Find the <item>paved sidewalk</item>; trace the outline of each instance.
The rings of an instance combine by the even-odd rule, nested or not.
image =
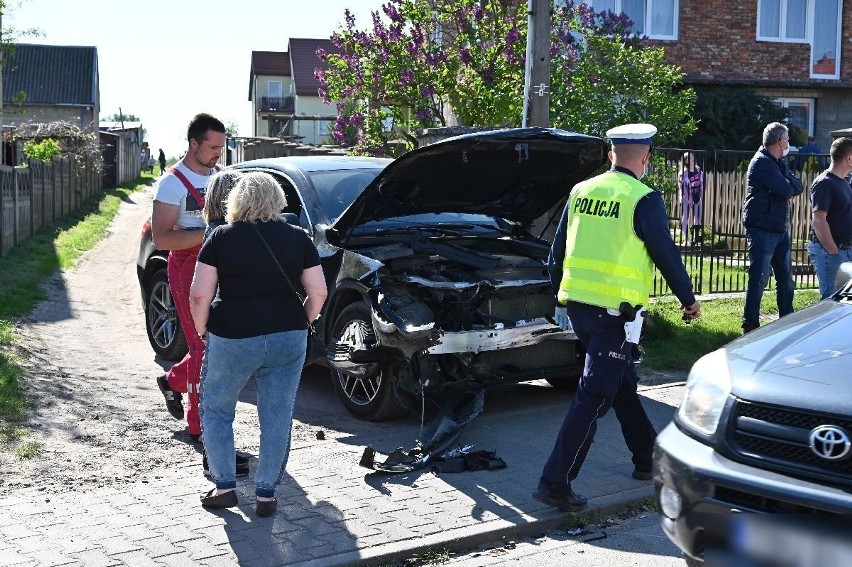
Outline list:
[[[378,475],[357,466],[364,447],[369,443],[385,455],[400,445],[410,449],[419,432],[419,423],[413,419],[387,424],[353,425],[343,432],[324,430],[325,439],[295,442],[287,469],[288,474],[278,492],[279,508],[275,517],[258,518],[254,513],[252,476],[238,481],[239,508],[210,512],[199,506],[199,495],[210,487],[197,462],[182,463],[121,489],[105,488],[79,493],[52,494],[28,488],[0,495],[0,565],[91,566],[134,565],[278,566],[382,565],[429,547],[460,547],[497,539],[502,535],[542,530],[564,522],[568,516],[533,500],[530,496],[568,406],[567,396],[542,384],[523,385],[487,394],[485,411],[462,431],[460,442],[495,451],[509,464],[504,470],[435,475],[425,470],[403,475]],[[591,498],[587,513],[607,513],[653,494],[651,484],[631,479],[632,465],[612,411],[600,424],[596,440],[574,489]],[[641,387],[646,408],[659,429],[669,422],[681,395],[682,383]],[[324,429],[318,418],[310,427]]]

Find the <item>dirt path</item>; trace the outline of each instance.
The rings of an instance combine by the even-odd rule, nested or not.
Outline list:
[[[35,431],[24,441],[40,444],[41,453],[32,459],[22,459],[0,452],[0,484],[6,489],[21,487],[56,490],[124,483],[157,476],[162,467],[199,465],[198,448],[185,433],[185,423],[170,418],[154,379],[170,364],[156,360],[145,333],[142,303],[135,267],[141,228],[151,209],[151,188],[132,194],[121,206],[107,237],[97,247],[85,254],[74,269],[54,275],[45,285],[49,296],[15,326],[21,338],[21,357],[28,368],[26,386],[34,406],[30,419]],[[256,454],[255,412],[238,412],[236,429],[238,446]],[[297,422],[293,441],[314,434]]]

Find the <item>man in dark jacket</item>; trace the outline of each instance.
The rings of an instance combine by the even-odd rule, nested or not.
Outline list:
[[[756,153],[749,164],[747,174],[747,193],[742,210],[742,219],[746,230],[749,258],[748,282],[742,326],[743,334],[759,327],[759,310],[764,288],[767,284],[771,266],[776,282],[776,291],[779,317],[793,312],[794,281],[792,276],[790,222],[790,199],[803,192],[803,185],[789,168],[784,157],[788,154],[790,146],[788,129],[785,125],[775,122],[765,127],[763,134],[763,145]]]

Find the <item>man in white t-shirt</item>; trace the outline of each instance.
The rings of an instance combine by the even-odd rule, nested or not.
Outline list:
[[[220,169],[217,165],[226,142],[225,126],[220,120],[206,113],[195,115],[189,125],[187,133],[188,149],[183,159],[159,178],[155,186],[152,219],[152,232],[155,246],[161,250],[169,250],[168,265],[169,287],[188,346],[188,354],[163,376],[158,376],[157,383],[165,398],[168,411],[175,419],[183,419],[184,413],[181,393],[186,392],[189,400],[186,417],[189,435],[196,441],[201,438],[198,385],[205,346],[203,341],[196,333],[189,307],[189,292],[205,226],[201,213],[207,181],[211,174]]]

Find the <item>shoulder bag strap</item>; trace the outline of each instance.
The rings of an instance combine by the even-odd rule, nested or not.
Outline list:
[[[304,314],[310,328],[312,328],[313,323],[308,318],[307,313],[304,313],[304,308],[305,300],[299,292],[295,289],[285,271],[278,260],[275,254],[264,237],[255,224],[251,224],[252,227],[272,257],[272,258],[285,280],[292,293],[296,296],[303,309]]]
[[[175,167],[166,170],[176,176],[183,184],[198,203],[199,207],[203,209],[205,201],[204,197],[200,193],[193,185],[184,174]]]

